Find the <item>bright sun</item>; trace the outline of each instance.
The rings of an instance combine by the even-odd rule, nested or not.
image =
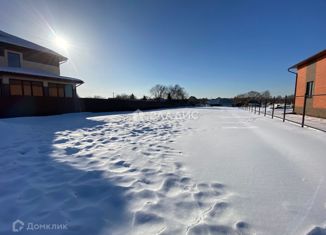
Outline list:
[[[60,36],[56,36],[54,40],[54,42],[58,48],[66,50],[69,48],[69,44],[67,40],[64,38]]]

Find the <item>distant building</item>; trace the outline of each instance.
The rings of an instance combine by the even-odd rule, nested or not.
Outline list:
[[[290,70],[296,69],[296,73],[295,100],[295,104],[294,111],[297,113],[302,113],[304,104],[304,96],[307,96],[306,109],[306,114],[313,116],[326,118],[326,49],[296,64],[289,68],[289,72],[294,72]]]
[[[62,76],[60,74],[60,64],[66,62],[67,58],[51,50],[13,35],[0,31],[0,96],[44,96],[68,98],[72,98],[77,96],[76,89],[78,85],[83,84],[82,80],[74,78]]]

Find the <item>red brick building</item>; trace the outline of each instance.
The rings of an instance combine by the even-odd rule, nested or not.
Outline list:
[[[321,117],[326,118],[326,49],[296,64],[289,68],[289,72],[296,73],[295,102],[294,109],[295,113],[302,113],[303,109],[305,96],[307,97],[306,102],[306,114],[312,116]],[[296,72],[292,71],[296,69]]]

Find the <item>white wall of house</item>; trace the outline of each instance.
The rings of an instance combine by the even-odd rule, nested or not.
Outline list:
[[[60,75],[60,70],[58,66],[48,65],[34,62],[28,61],[23,59],[22,62],[22,66],[23,68],[27,68],[37,70],[48,72],[56,75]]]
[[[0,66],[4,67],[8,66],[7,53],[9,51],[14,52],[20,54],[21,60],[21,64],[22,68],[26,68],[36,70],[42,71],[57,75],[60,75],[60,70],[59,66],[57,66],[45,64],[34,62],[27,60],[25,60],[23,55],[21,52],[10,50],[6,50],[5,48],[5,51],[4,56],[0,56]]]

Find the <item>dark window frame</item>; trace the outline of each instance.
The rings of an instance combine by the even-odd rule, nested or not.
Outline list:
[[[23,85],[23,84],[22,80],[18,79],[9,79],[9,90],[10,96],[24,96]],[[21,95],[13,95],[11,90],[11,86],[14,85],[20,85],[21,93]]]
[[[66,98],[72,98],[74,97],[73,86],[72,84],[64,84],[65,99]],[[68,87],[69,87],[69,91],[67,92]]]
[[[10,78],[9,81],[9,91],[10,96],[22,96],[37,97],[41,97],[45,96],[44,91],[44,87],[42,82],[40,81],[34,81],[18,79],[14,78]],[[16,85],[20,85],[21,89],[21,95],[12,95],[11,92],[11,87],[10,89],[11,83],[16,83]],[[35,95],[35,93],[33,90],[33,86],[37,86],[41,88],[42,95]],[[30,95],[26,95],[24,91],[24,85],[26,85],[30,87]]]
[[[32,96],[39,97],[43,97],[45,96],[43,83],[40,81],[31,81],[31,84]],[[42,95],[38,96],[40,95],[35,95],[34,93],[36,92],[33,92],[33,87],[37,87],[37,86],[41,88],[41,91]]]
[[[55,83],[48,83],[49,97],[58,97],[58,89]],[[56,90],[56,96],[52,96],[51,93],[51,89],[52,89],[55,88]]]
[[[22,66],[22,58],[21,53],[13,51],[6,51],[7,57],[7,63],[8,67],[21,68]],[[19,60],[17,64],[16,63],[12,64],[12,62],[13,61],[9,60],[15,58],[12,56],[18,56]]]
[[[313,96],[314,82],[312,81],[310,81],[306,83],[306,95],[308,98],[312,98]]]
[[[33,96],[32,82],[30,81],[25,80],[21,80],[22,84],[22,92],[23,96]],[[24,89],[25,84],[27,86],[29,86],[30,91],[30,95],[26,95],[25,92],[25,87]]]
[[[65,85],[66,84],[52,83],[48,83],[49,92],[49,96],[51,97],[62,98],[66,98]],[[51,96],[50,93],[50,88],[55,88],[56,90],[56,96]],[[60,93],[59,92],[60,87],[63,91],[63,96],[59,96]]]

